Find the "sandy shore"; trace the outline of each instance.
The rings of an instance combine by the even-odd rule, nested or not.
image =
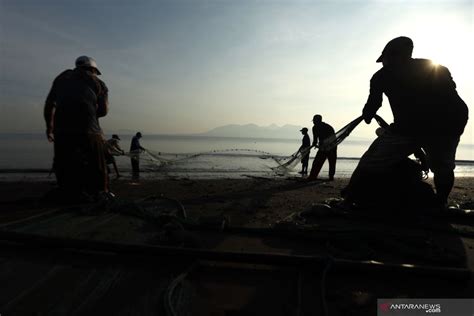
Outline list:
[[[283,218],[294,212],[301,211],[309,208],[316,203],[321,203],[330,198],[339,198],[341,189],[347,185],[349,179],[337,179],[331,182],[322,180],[314,183],[306,183],[297,178],[280,179],[250,178],[248,179],[226,179],[204,180],[177,179],[157,180],[144,180],[137,182],[133,182],[127,179],[113,180],[111,186],[112,191],[119,197],[129,199],[136,199],[156,195],[175,199],[181,202],[190,216],[215,215],[223,215],[230,219],[232,225],[259,226],[265,226]],[[54,187],[54,182],[0,182],[0,221],[4,222],[9,220],[23,217],[42,209],[39,203],[41,197]],[[450,204],[460,204],[471,201],[474,197],[474,178],[457,178],[450,199]]]

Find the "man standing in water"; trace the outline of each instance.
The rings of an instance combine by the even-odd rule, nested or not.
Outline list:
[[[437,203],[442,207],[446,206],[448,198],[454,183],[455,156],[458,144],[468,119],[468,107],[456,92],[456,86],[447,67],[435,64],[428,59],[412,59],[413,43],[410,38],[402,36],[394,39],[387,43],[381,55],[376,62],[382,62],[383,67],[374,74],[370,82],[370,94],[363,110],[364,119],[368,125],[382,104],[382,94],[388,97],[394,118],[394,123],[380,136],[373,143],[361,159],[351,178],[350,182],[346,190],[347,194],[346,198],[350,201],[351,197],[351,188],[357,185],[367,172],[382,172],[390,169],[422,146],[427,155],[428,165],[434,175]]]
[[[301,164],[302,162],[302,169],[299,173],[304,176],[305,175],[307,175],[307,173],[309,158],[310,153],[311,143],[308,133],[308,128],[304,127],[299,131],[301,132],[303,136],[302,140],[302,144],[298,150],[299,151],[297,152],[302,154]]]
[[[97,77],[101,74],[94,59],[86,55],[76,58],[75,69],[65,71],[56,77],[46,100],[44,108],[44,117],[46,124],[46,134],[49,142],[54,142],[54,168],[59,188],[61,192],[60,196],[70,201],[74,199],[81,199],[87,196],[95,198],[102,192],[108,192],[108,178],[105,157],[104,143],[98,118],[106,115],[108,111],[108,90],[104,82]]]
[[[124,155],[125,153],[121,148],[119,144],[120,139],[118,135],[114,134],[113,134],[111,139],[107,140],[106,143],[106,161],[107,165],[108,165],[112,164],[116,174],[117,180],[120,176],[120,174],[117,166],[116,161],[114,156],[120,155]],[[110,173],[109,170],[108,173]]]
[[[322,121],[322,116],[317,114],[313,118],[313,123],[314,125],[312,129],[313,135],[313,147],[319,147],[319,148],[313,162],[309,177],[306,179],[309,181],[313,181],[317,179],[321,169],[324,163],[327,159],[329,163],[329,179],[330,181],[334,180],[335,170],[336,172],[337,150],[337,146],[327,151],[324,147],[324,141],[327,139],[331,139],[335,137],[335,132],[333,127],[326,123]]]
[[[138,179],[139,177],[140,170],[139,166],[140,162],[139,157],[140,157],[140,153],[145,150],[141,145],[139,140],[142,136],[141,132],[137,132],[135,136],[133,137],[131,141],[130,152],[131,156],[132,174],[132,178],[134,179]]]

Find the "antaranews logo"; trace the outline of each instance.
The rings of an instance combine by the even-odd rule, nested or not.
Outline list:
[[[409,303],[411,304],[404,303],[400,303],[384,302],[379,304],[379,310],[384,313],[400,311],[424,311],[427,313],[441,313],[441,304],[429,304],[425,303],[419,304]]]

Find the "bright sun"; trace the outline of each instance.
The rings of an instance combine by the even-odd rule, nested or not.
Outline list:
[[[413,53],[413,58],[426,58],[431,60],[436,65],[442,65],[447,67],[458,76],[463,76],[467,75],[466,69],[472,69],[472,56],[474,49],[472,38],[472,29],[469,24],[461,19],[450,18],[446,17],[432,16],[421,21],[417,21],[416,27],[413,27],[414,52]]]

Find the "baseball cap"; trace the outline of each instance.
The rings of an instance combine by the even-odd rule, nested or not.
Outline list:
[[[308,129],[309,128],[304,127],[299,131],[301,132],[306,131],[307,133]]]
[[[119,136],[115,134],[113,134],[112,137],[114,139],[120,140]]]
[[[95,69],[96,70],[98,75],[101,75],[101,73],[98,68],[97,65],[96,61],[91,57],[87,56],[81,56],[77,58],[75,62],[76,67],[91,67]]]
[[[382,62],[383,58],[387,56],[403,56],[403,55],[411,57],[412,52],[414,47],[413,42],[410,38],[403,36],[395,38],[388,42],[384,48],[381,55],[376,61],[377,63]]]

